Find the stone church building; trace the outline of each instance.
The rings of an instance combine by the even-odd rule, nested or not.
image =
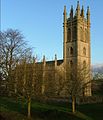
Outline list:
[[[55,54],[55,59],[52,61],[46,61],[45,56],[43,56],[43,61],[41,62],[34,63],[34,67],[38,68],[37,72],[38,70],[39,72],[36,74],[38,74],[39,78],[38,81],[42,80],[41,81],[41,86],[38,87],[42,94],[46,94],[48,96],[54,96],[57,94],[58,94],[61,96],[67,96],[67,95],[64,88],[66,87],[64,86],[63,85],[63,81],[65,81],[66,78],[67,80],[68,74],[67,76],[67,71],[72,68],[73,65],[81,65],[85,66],[88,65],[89,71],[90,72],[91,60],[90,47],[91,49],[90,42],[90,11],[88,6],[86,16],[85,18],[84,11],[83,5],[81,9],[80,8],[79,2],[77,2],[77,6],[75,11],[73,10],[73,6],[71,6],[70,13],[68,17],[66,11],[66,6],[64,6],[64,10],[63,15],[64,19],[63,26],[63,59],[59,60],[58,60],[56,55]],[[91,85],[89,85],[84,92],[86,96],[91,96]],[[36,73],[35,71],[31,71],[31,73],[35,73]],[[60,77],[61,75],[61,78],[58,78],[58,72]],[[89,79],[90,77],[90,73],[89,74]],[[64,80],[61,82],[61,79]],[[61,89],[63,92],[60,91]],[[34,74],[32,75],[36,76]],[[85,80],[84,82],[86,82]],[[40,85],[39,83],[38,85]],[[58,93],[60,92],[60,94]],[[41,70],[41,73],[40,71]],[[33,85],[34,87],[34,84]],[[36,85],[37,87],[37,84]]]
[[[53,91],[54,84],[59,85],[54,82],[58,81],[57,76],[55,71],[57,70],[57,71],[61,72],[61,76],[63,73],[64,79],[68,76],[66,75],[62,72],[69,69],[68,65],[72,67],[73,64],[77,65],[80,64],[85,66],[88,65],[89,69],[91,65],[90,44],[90,11],[88,6],[86,16],[85,18],[84,11],[83,5],[81,9],[80,8],[79,2],[77,2],[77,7],[75,12],[74,14],[73,6],[71,6],[70,13],[70,14],[68,17],[66,11],[66,6],[64,6],[64,10],[63,17],[64,15],[63,32],[63,59],[61,60],[57,60],[57,56],[55,54],[55,60],[53,61],[46,61],[45,59],[45,55],[43,58],[43,78],[42,93],[44,93],[50,90],[46,90],[46,85],[45,85],[47,73],[49,78],[47,80],[47,81],[50,80],[51,77],[52,79],[48,87],[53,89],[50,91],[54,92]],[[85,92],[86,97],[91,95],[91,86],[89,86]],[[53,81],[53,85],[52,83]],[[59,87],[58,85],[57,87]]]

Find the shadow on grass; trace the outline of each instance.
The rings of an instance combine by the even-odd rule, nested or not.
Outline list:
[[[88,104],[77,106],[77,110],[83,113],[88,116],[89,116],[94,120],[103,120],[103,103],[97,103],[93,104]]]
[[[40,103],[36,102],[32,102],[31,111],[32,119],[35,120],[93,120],[91,119],[87,116],[85,115],[87,115],[83,110],[85,109],[81,107],[83,106],[81,106],[77,109],[82,111],[81,112],[83,111],[83,113],[84,113],[86,114],[83,114],[79,112],[77,112],[74,114],[70,111],[72,110],[67,108],[69,108],[57,105],[58,106],[52,104]],[[9,116],[10,118],[10,114],[12,114],[11,115],[16,117],[15,113],[16,115],[18,112],[18,117],[19,115],[20,114],[26,116],[27,116],[27,103],[26,105],[25,103],[23,108],[22,105],[20,101],[18,102],[17,103],[15,99],[7,98],[0,98],[0,106],[2,106],[2,109],[0,111],[7,113],[10,113]],[[20,120],[18,119],[14,118],[16,119],[14,120]]]
[[[6,98],[4,98],[0,97],[0,106],[2,106],[5,110],[8,109],[8,111],[20,111],[21,113],[20,109],[21,111],[21,106],[19,102],[18,103],[14,100],[16,99]]]
[[[48,120],[83,120],[83,119],[72,114],[70,114],[68,113],[55,110],[48,110],[43,112],[42,110],[42,112],[36,111],[33,112],[32,110],[32,117],[37,119]]]

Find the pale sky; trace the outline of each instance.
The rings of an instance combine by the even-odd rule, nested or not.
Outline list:
[[[34,47],[34,53],[37,54],[40,59],[42,59],[42,56],[45,55],[47,60],[51,60],[54,59],[54,55],[57,54],[58,58],[58,59],[62,59],[63,49],[63,13],[64,5],[66,5],[67,9],[67,13],[69,16],[69,13],[71,5],[73,5],[75,11],[77,3],[77,0],[1,0],[1,11],[0,15],[1,21],[0,29],[3,31],[9,29],[7,28],[17,29],[22,32],[24,36],[30,47]],[[84,5],[85,13],[86,16],[87,6],[90,6],[91,16],[91,60],[92,64],[101,63],[103,63],[103,36],[102,38],[103,32],[103,0],[79,0],[80,4],[80,6]]]

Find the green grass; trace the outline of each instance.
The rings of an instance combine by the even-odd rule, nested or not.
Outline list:
[[[52,103],[48,103],[50,104],[37,102],[32,101],[31,112],[32,116],[32,120],[103,120],[103,104],[93,104],[81,105],[77,106],[77,111],[74,115],[71,111],[71,106],[66,104]],[[1,97],[0,100],[0,114],[7,120],[27,120],[27,106],[26,101],[23,107],[20,101],[17,103],[15,99]]]
[[[98,103],[94,103],[96,104],[87,104],[78,106],[77,109],[78,110],[88,116],[89,116],[94,120],[103,120],[103,102],[102,104]]]
[[[19,112],[9,111],[2,111],[3,112],[0,112],[1,117],[2,115],[2,119],[0,119],[1,120],[4,118],[4,120],[28,120],[27,117],[22,114],[18,113]]]

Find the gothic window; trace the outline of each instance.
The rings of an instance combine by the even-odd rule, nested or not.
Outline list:
[[[68,39],[67,37],[68,41],[71,41],[71,29],[69,27],[68,32]]]
[[[87,67],[86,66],[86,61],[84,59],[83,64],[83,68]]]
[[[86,55],[86,48],[84,46],[83,51],[83,55]]]
[[[71,59],[70,63],[70,67],[74,66],[73,65],[73,61]]]
[[[83,40],[83,29],[84,28],[80,27],[80,38],[82,42]]]
[[[76,27],[74,27],[73,30],[73,41],[77,40],[76,39],[77,33]]]
[[[70,55],[73,55],[73,49],[74,48],[70,47]]]
[[[88,32],[86,28],[85,31],[85,42],[88,42]]]

